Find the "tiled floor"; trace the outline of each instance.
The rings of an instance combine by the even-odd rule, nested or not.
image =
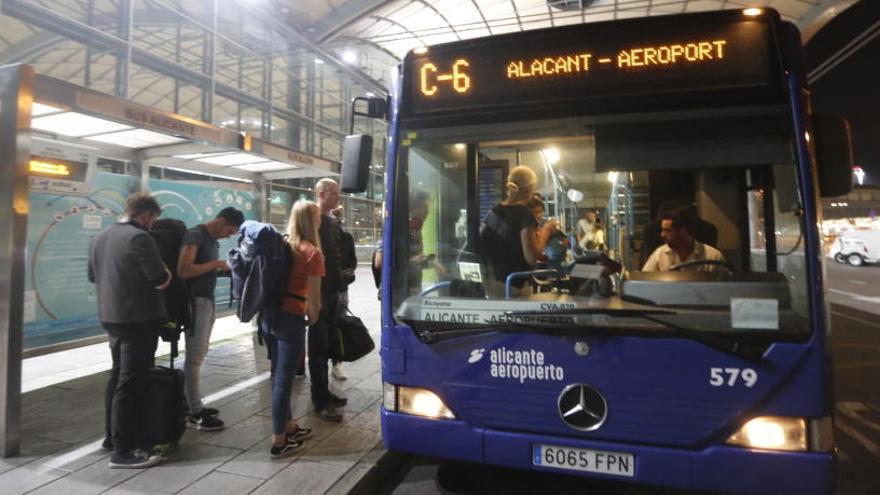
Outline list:
[[[202,388],[210,405],[219,409],[228,428],[218,432],[187,431],[178,447],[162,465],[146,470],[110,470],[107,466],[108,455],[100,447],[104,425],[103,396],[108,374],[104,371],[30,391],[23,396],[22,427],[22,453],[18,458],[0,459],[0,494],[47,493],[69,495],[99,493],[126,494],[182,493],[186,494],[301,493],[343,493],[379,454],[381,436],[378,412],[381,395],[380,363],[377,351],[355,363],[344,365],[350,379],[341,383],[331,379],[331,388],[349,399],[343,424],[327,423],[317,418],[311,409],[308,379],[296,379],[293,396],[294,416],[300,424],[315,429],[315,436],[297,456],[282,460],[271,460],[268,453],[271,430],[270,396],[265,348],[256,345],[249,331],[214,343],[203,368]],[[368,270],[359,270],[358,282],[351,289],[352,307],[364,320],[378,345],[379,311]],[[93,351],[96,359],[103,359],[106,347],[101,345]]]

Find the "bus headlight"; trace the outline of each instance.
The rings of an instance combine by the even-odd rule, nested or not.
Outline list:
[[[727,439],[727,444],[759,449],[794,451],[808,451],[807,442],[806,421],[802,418],[771,416],[762,416],[751,419],[747,422],[736,432]]]
[[[438,395],[426,389],[395,385],[383,383],[383,405],[386,410],[436,419],[455,419],[455,416]]]

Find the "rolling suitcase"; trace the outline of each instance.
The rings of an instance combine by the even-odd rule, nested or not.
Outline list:
[[[184,375],[182,371],[173,367],[174,358],[177,354],[177,340],[179,333],[178,331],[175,339],[171,340],[172,348],[170,359],[170,367],[156,366],[151,369],[147,387],[147,397],[142,417],[144,426],[143,435],[145,446],[144,450],[166,452],[180,440],[186,428],[187,405],[184,393]],[[162,336],[164,341],[168,335],[169,331]]]

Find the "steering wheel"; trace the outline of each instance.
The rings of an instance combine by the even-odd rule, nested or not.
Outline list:
[[[689,268],[689,267],[706,265],[719,266],[723,267],[731,272],[735,271],[733,267],[725,261],[721,260],[714,260],[704,259],[702,260],[694,260],[688,261],[674,265],[670,267],[670,271],[680,271],[685,268]]]

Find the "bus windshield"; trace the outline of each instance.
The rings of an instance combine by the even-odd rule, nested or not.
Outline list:
[[[782,107],[624,116],[582,117],[429,128],[404,129],[395,178],[392,295],[397,320],[413,324],[430,324],[438,331],[466,326],[503,327],[505,323],[566,325],[569,331],[679,329],[696,332],[805,337],[809,334],[802,209],[787,113]]]

